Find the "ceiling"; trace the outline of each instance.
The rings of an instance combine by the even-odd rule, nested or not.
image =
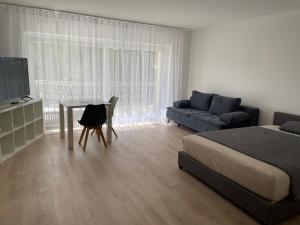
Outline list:
[[[300,0],[0,0],[3,3],[13,4],[36,7],[57,10],[80,13],[85,14],[133,21],[170,26],[185,28],[190,29],[195,29],[223,24],[246,19],[300,8]]]

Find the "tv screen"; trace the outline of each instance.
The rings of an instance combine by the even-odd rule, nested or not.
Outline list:
[[[28,71],[28,66],[27,59],[23,58],[0,57],[0,102],[16,99],[30,94],[29,80]]]

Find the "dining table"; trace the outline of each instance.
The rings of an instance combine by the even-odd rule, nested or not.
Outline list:
[[[67,131],[68,147],[69,149],[73,149],[74,145],[73,122],[73,109],[80,108],[85,108],[87,105],[92,104],[96,105],[97,104],[103,104],[106,106],[107,112],[107,121],[106,140],[109,145],[112,141],[112,113],[113,115],[110,102],[99,99],[87,99],[81,100],[71,99],[69,100],[63,100],[59,101],[59,110],[60,132],[60,136],[61,138],[65,138],[65,109],[66,107],[67,115]]]

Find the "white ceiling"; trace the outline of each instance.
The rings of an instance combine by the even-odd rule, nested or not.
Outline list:
[[[241,20],[300,8],[300,0],[0,0],[3,3],[13,4],[36,7],[73,12],[97,16],[121,19],[140,22],[155,24],[193,29],[212,26]]]

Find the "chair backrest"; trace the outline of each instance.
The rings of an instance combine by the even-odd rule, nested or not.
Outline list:
[[[89,104],[90,105],[87,105],[84,111],[81,119],[79,122],[81,125],[86,126],[94,126],[101,125],[105,123],[107,118],[106,113],[106,108],[104,104],[97,105],[93,105]]]
[[[112,114],[114,114],[114,110],[117,102],[118,101],[118,97],[114,96],[112,96],[109,101],[109,103],[111,103],[112,110]]]

